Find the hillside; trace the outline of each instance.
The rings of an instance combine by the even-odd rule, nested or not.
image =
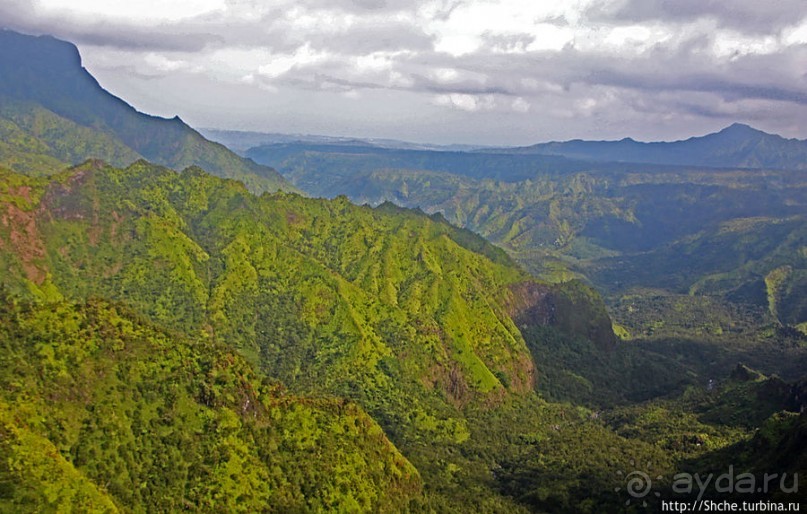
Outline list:
[[[142,512],[187,510],[227,512],[353,510],[396,512],[421,494],[421,480],[416,470],[385,437],[380,427],[355,404],[337,400],[303,398],[289,394],[254,373],[238,354],[199,336],[192,339],[156,327],[122,306],[96,300],[81,304],[60,303],[38,306],[4,300],[0,312],[0,363],[0,509],[4,512]]]
[[[258,510],[273,505],[296,505],[303,511],[346,505],[357,511],[395,510],[463,512],[472,504],[488,512],[550,511],[579,512],[625,502],[612,491],[620,484],[617,470],[630,468],[632,459],[652,460],[668,475],[678,462],[748,440],[752,430],[689,416],[678,426],[658,429],[712,434],[709,447],[690,447],[673,455],[664,454],[664,441],[643,440],[619,432],[632,418],[608,425],[593,413],[619,405],[702,389],[707,377],[720,376],[741,359],[779,370],[803,369],[805,353],[801,347],[743,347],[719,352],[707,345],[617,344],[601,299],[580,281],[553,285],[531,279],[503,252],[472,233],[449,225],[443,218],[384,204],[376,208],[354,206],[344,196],[327,202],[285,193],[251,195],[242,184],[213,177],[194,167],[179,173],[141,161],[123,169],[92,161],[45,179],[4,172],[0,173],[0,262],[9,322],[3,324],[8,394],[3,425],[8,441],[0,450],[22,464],[0,471],[9,505],[114,505],[125,510],[141,504],[145,510],[181,503],[192,509]],[[154,463],[145,451],[185,454],[180,472],[161,479],[162,496],[128,493],[132,481],[154,480]],[[212,418],[227,425],[187,442],[182,437]],[[221,478],[220,473],[239,474],[248,465],[251,486]],[[320,480],[338,460],[341,484]],[[40,456],[55,448],[59,461],[43,463]],[[173,402],[150,415],[158,398]],[[62,470],[51,479],[48,465]],[[98,476],[115,476],[101,485]]]
[[[214,175],[241,180],[253,191],[275,191],[292,187],[274,170],[240,157],[220,144],[209,141],[178,118],[166,119],[140,113],[125,102],[105,91],[81,64],[81,59],[75,45],[46,36],[33,37],[2,29],[0,38],[0,165],[26,174],[43,174],[52,173],[90,158],[99,158],[119,166],[125,166],[141,158],[178,170],[194,165],[203,167]]]
[[[0,258],[4,284],[12,294],[44,302],[81,301],[98,296],[122,301],[152,321],[193,338],[205,337],[239,351],[256,373],[286,387],[292,395],[350,399],[369,413],[439,494],[434,501],[458,495],[469,482],[479,490],[463,501],[487,501],[495,511],[508,503],[478,482],[490,469],[478,466],[478,458],[454,453],[478,430],[466,411],[515,402],[534,402],[536,365],[510,313],[534,310],[519,322],[554,328],[572,337],[587,337],[603,347],[613,344],[610,321],[596,301],[564,286],[547,287],[546,295],[519,300],[515,287],[532,282],[506,255],[477,236],[421,214],[388,205],[373,209],[351,205],[344,197],[328,202],[282,193],[255,197],[237,182],[220,180],[192,167],[181,174],[140,161],[122,170],[93,160],[50,178],[31,178],[3,171],[0,234]],[[530,410],[533,416],[555,416],[536,404]],[[457,474],[439,478],[448,462]]]
[[[647,324],[675,319],[675,312],[650,310],[661,319],[651,320],[649,315],[617,308],[625,298],[641,296],[658,306],[654,298],[666,294],[668,305],[691,295],[715,298],[733,313],[731,324],[748,326],[750,316],[739,311],[762,309],[754,324],[760,327],[772,322],[801,328],[807,320],[800,294],[804,289],[804,221],[807,211],[804,170],[744,170],[570,160],[562,156],[403,151],[356,146],[289,144],[255,147],[250,154],[276,166],[295,184],[314,195],[346,194],[353,202],[375,204],[386,201],[432,213],[440,212],[451,222],[477,232],[502,247],[532,272],[552,281],[580,278],[589,281],[606,297],[620,323],[634,326],[643,334],[651,328]],[[691,324],[695,333],[716,324],[706,309]]]

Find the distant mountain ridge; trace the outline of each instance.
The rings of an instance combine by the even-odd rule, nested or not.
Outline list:
[[[602,162],[626,162],[669,165],[740,168],[807,169],[807,140],[788,139],[761,131],[744,124],[735,123],[718,132],[674,142],[640,142],[627,138],[617,141],[597,141],[573,140],[562,142],[543,143],[525,147],[509,149],[507,153],[550,155],[561,156],[569,158]]]
[[[548,280],[561,281],[574,277],[588,279],[613,302],[622,295],[645,294],[650,287],[670,294],[719,296],[729,303],[760,310],[768,321],[807,331],[807,285],[804,220],[807,213],[805,186],[807,159],[800,156],[806,141],[788,140],[737,123],[717,133],[671,143],[643,143],[628,139],[608,142],[572,141],[519,148],[466,152],[399,150],[356,144],[316,144],[303,142],[257,146],[246,153],[257,161],[275,167],[296,186],[313,196],[331,197],[343,194],[357,203],[377,204],[386,201],[431,213],[442,213],[450,222],[476,232],[502,247],[531,271]],[[649,317],[625,310],[621,319],[637,328]],[[663,314],[670,321],[674,314]]]
[[[295,134],[232,130],[226,130],[211,128],[200,128],[200,132],[206,137],[214,141],[221,143],[242,155],[251,148],[266,145],[303,143],[325,145],[329,144],[338,145],[354,145],[389,149],[439,151],[470,151],[483,148],[479,145],[453,144],[442,145],[438,144],[418,143],[385,138],[364,138],[307,134]]]
[[[255,192],[293,189],[275,170],[240,157],[222,145],[208,140],[177,117],[167,119],[140,113],[123,100],[107,92],[81,64],[80,54],[73,44],[47,36],[37,37],[4,30],[0,34],[0,164],[20,172],[38,174],[57,171],[90,158],[101,158],[116,165],[124,166],[141,158],[178,170],[191,166],[199,166],[218,176],[240,180]]]
[[[669,167],[692,167],[759,169],[807,169],[807,140],[791,139],[764,132],[742,123],[735,123],[717,132],[676,141],[642,142],[629,137],[619,140],[605,140],[599,141],[578,139],[541,143],[520,147],[492,147],[473,145],[431,145],[384,139],[358,138],[318,135],[252,132],[206,128],[200,130],[204,135],[227,146],[241,155],[263,162],[276,160],[278,151],[282,157],[299,150],[355,153],[359,151],[369,153],[384,154],[388,157],[398,152],[423,152],[422,157],[430,157],[426,152],[448,154],[435,157],[442,162],[426,168],[438,171],[455,171],[452,165],[444,162],[457,160],[455,156],[473,156],[489,158],[494,155],[544,156],[557,159],[548,163],[562,171],[590,169],[592,161],[598,163],[597,170],[604,166],[610,169],[628,164],[638,164]]]

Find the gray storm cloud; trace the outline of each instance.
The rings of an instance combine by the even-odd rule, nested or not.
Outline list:
[[[661,21],[683,21],[710,18],[716,20],[720,26],[734,29],[753,34],[765,34],[782,29],[803,18],[807,9],[803,0],[779,0],[768,2],[753,0],[733,0],[729,2],[722,0],[626,0],[618,2],[601,2],[592,6],[588,13],[592,18],[601,21],[634,22]]]
[[[642,0],[557,2],[550,6],[518,1],[476,2],[390,2],[382,0],[341,1],[263,2],[198,0],[197,8],[161,15],[146,7],[129,9],[126,16],[77,2],[43,1],[30,3],[13,1],[0,4],[0,18],[8,28],[30,33],[48,33],[77,43],[87,66],[105,86],[142,110],[164,115],[177,114],[198,125],[273,131],[332,131],[346,135],[394,137],[424,141],[517,144],[568,137],[666,139],[704,133],[735,121],[752,122],[760,128],[802,138],[807,137],[807,49],[807,8],[802,0],[771,2],[691,0]]]

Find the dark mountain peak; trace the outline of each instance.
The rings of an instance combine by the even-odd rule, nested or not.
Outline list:
[[[746,124],[740,123],[733,123],[733,124],[723,129],[715,134],[748,136],[749,135],[771,135],[764,132],[754,128]]]
[[[81,68],[81,56],[76,46],[69,42],[60,40],[48,35],[42,36],[36,36],[23,34],[3,28],[0,32],[0,62],[6,66],[23,64],[27,67],[35,67],[39,69],[49,69],[53,71]]]

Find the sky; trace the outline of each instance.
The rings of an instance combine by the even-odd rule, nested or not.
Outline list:
[[[77,44],[85,66],[105,88],[144,112],[167,117],[178,115],[191,126],[256,131],[402,139],[415,142],[515,145],[576,138],[601,139],[673,140],[710,133],[737,121],[787,137],[807,138],[807,0],[486,0],[274,0],[0,0],[0,26],[31,34],[50,34]]]

